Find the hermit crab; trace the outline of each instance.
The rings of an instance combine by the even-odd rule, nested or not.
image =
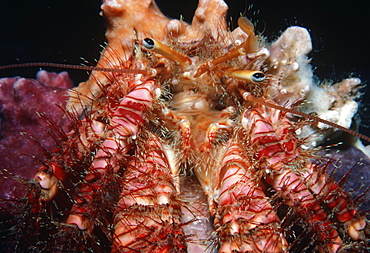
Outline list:
[[[27,185],[27,193],[24,199],[14,203],[16,209],[13,223],[4,227],[11,233],[3,234],[6,251],[29,252],[214,252],[363,252],[368,250],[369,227],[366,211],[359,209],[364,193],[356,197],[342,187],[354,167],[338,181],[332,178],[336,171],[335,155],[325,156],[324,149],[319,147],[340,130],[369,141],[367,137],[348,129],[357,108],[357,90],[361,82],[356,78],[350,78],[331,86],[320,86],[315,83],[307,55],[312,49],[311,40],[306,28],[290,27],[275,42],[269,43],[256,35],[251,21],[243,16],[238,19],[238,27],[230,32],[225,20],[227,5],[221,0],[200,0],[191,25],[182,21],[165,17],[153,1],[105,0],[102,6],[102,14],[108,21],[107,44],[96,67],[80,67],[92,70],[89,80],[70,90],[67,106],[58,105],[71,124],[68,132],[44,114],[39,115],[47,124],[47,132],[56,144],[55,150],[47,151],[31,136],[27,137],[46,155],[32,180],[22,180],[4,168],[3,174]],[[35,240],[28,240],[29,235],[35,236]]]

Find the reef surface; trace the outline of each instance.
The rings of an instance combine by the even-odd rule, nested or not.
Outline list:
[[[0,139],[0,164],[1,168],[0,185],[2,185],[0,192],[1,200],[0,205],[1,211],[6,213],[11,210],[6,210],[8,201],[5,200],[16,200],[24,197],[27,189],[27,181],[32,178],[42,162],[46,158],[43,150],[50,152],[58,146],[52,135],[56,133],[55,129],[62,129],[68,133],[70,124],[69,120],[64,116],[68,89],[72,88],[73,84],[66,71],[58,74],[41,71],[36,74],[36,79],[29,79],[18,77],[0,79],[0,116],[1,120]]]

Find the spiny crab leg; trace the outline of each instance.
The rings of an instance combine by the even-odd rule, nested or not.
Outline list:
[[[280,221],[272,207],[258,182],[258,178],[253,175],[253,171],[242,151],[239,143],[235,140],[231,139],[226,146],[226,150],[219,168],[218,175],[218,184],[215,190],[220,193],[216,195],[214,201],[217,202],[217,209],[214,222],[217,235],[221,244],[219,252],[225,253],[238,252],[284,252],[288,245],[279,227]]]
[[[268,112],[262,109],[252,109],[246,110],[243,114],[243,126],[250,131],[250,138],[251,144],[257,152],[255,154],[255,158],[259,165],[257,166],[266,171],[266,181],[278,192],[280,192],[283,202],[295,209],[297,215],[304,217],[313,230],[317,232],[321,240],[326,242],[329,241],[326,246],[329,252],[337,252],[341,247],[343,242],[338,233],[329,220],[326,214],[320,204],[304,183],[304,179],[300,178],[301,175],[297,175],[285,164],[290,164],[294,166],[295,161],[299,155],[299,149],[296,145],[296,138],[289,122],[284,116],[279,116],[282,112],[269,108]],[[323,189],[317,185],[317,181],[312,182],[312,178],[308,180],[311,187],[317,193]],[[359,231],[364,228],[365,224],[355,220],[352,231],[360,227]],[[272,127],[277,123],[282,130],[278,132]],[[328,205],[335,204],[335,200],[326,204]],[[356,239],[356,233],[354,233],[353,239]]]
[[[146,151],[138,150],[138,156],[133,159],[127,167],[123,177],[123,190],[116,209],[115,222],[114,247],[112,252],[148,250],[152,252],[179,252],[186,249],[185,237],[181,227],[181,203],[179,197],[179,186],[178,169],[172,152],[162,144],[158,138],[150,133],[143,147]]]
[[[351,206],[349,200],[348,195],[333,181],[328,179],[327,174],[325,174],[323,169],[318,166],[319,165],[310,164],[307,169],[302,170],[302,176],[306,179],[305,181],[307,186],[317,197],[326,206],[333,210],[338,210],[335,212],[335,216],[339,222],[344,223],[347,231],[350,237],[354,240],[364,239],[364,235],[363,231],[366,227],[366,223],[365,218],[360,216],[358,210]]]
[[[102,144],[97,153],[88,173],[85,178],[86,183],[82,185],[79,195],[68,219],[66,223],[75,224],[82,230],[87,230],[91,232],[93,228],[93,223],[95,214],[90,213],[92,209],[91,205],[96,201],[94,192],[103,186],[102,179],[107,173],[117,171],[118,159],[127,153],[131,145],[132,141],[136,136],[140,124],[144,121],[143,117],[144,113],[150,108],[155,88],[155,84],[153,80],[147,80],[137,86],[129,93],[125,96],[115,110],[109,126],[113,129],[114,136],[106,139]]]
[[[74,161],[84,159],[84,154],[80,151],[92,152],[94,148],[90,145],[91,141],[101,138],[104,134],[105,125],[95,120],[89,119],[83,119],[80,123],[81,128],[76,131],[76,128],[67,134],[65,138],[78,135],[78,140],[74,142],[65,144],[53,151],[53,155],[50,156],[51,160],[49,163],[39,168],[38,172],[34,175],[34,181],[40,186],[40,195],[37,200],[31,200],[35,205],[42,206],[54,199],[60,188],[63,188],[65,182],[69,177],[70,170],[76,169]],[[60,159],[59,157],[64,157],[64,159]]]

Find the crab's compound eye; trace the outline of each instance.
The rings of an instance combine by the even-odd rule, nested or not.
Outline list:
[[[145,38],[143,41],[143,43],[144,47],[150,50],[151,50],[155,47],[155,43],[153,39],[149,38]]]
[[[257,83],[260,82],[264,81],[265,79],[265,74],[261,72],[256,72],[252,74],[251,79],[252,81]]]
[[[254,70],[250,70],[246,69],[247,70],[233,69],[231,68],[227,70],[229,75],[229,76],[250,82],[257,83],[263,82],[265,78],[265,74],[263,72]]]

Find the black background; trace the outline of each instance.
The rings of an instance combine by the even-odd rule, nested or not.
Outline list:
[[[370,51],[369,47],[370,9],[369,1],[300,0],[276,1],[258,0],[238,1],[226,0],[230,8],[229,16],[233,18],[232,26],[236,27],[235,22],[241,13],[254,21],[258,21],[256,28],[271,40],[277,38],[279,34],[289,26],[296,25],[306,27],[310,32],[313,39],[314,50],[310,55],[317,76],[321,79],[328,79],[339,81],[349,76],[360,77],[366,85],[370,80]],[[49,62],[75,64],[79,65],[83,62],[82,57],[92,64],[98,59],[104,40],[105,27],[103,18],[99,16],[101,0],[38,0],[28,1],[0,0],[0,65],[16,63],[37,62]],[[184,1],[162,0],[157,2],[162,12],[172,18],[179,18],[181,14],[186,21],[190,22],[198,2],[193,0]],[[363,119],[361,132],[370,135],[370,116],[366,116],[370,109],[370,96],[365,95],[362,100],[361,114]],[[0,77],[21,76],[34,78],[38,68],[19,69],[0,70]],[[83,71],[69,71],[75,84],[88,78],[87,74]],[[362,90],[368,93],[368,87]],[[61,71],[57,69],[48,69],[55,71]]]

